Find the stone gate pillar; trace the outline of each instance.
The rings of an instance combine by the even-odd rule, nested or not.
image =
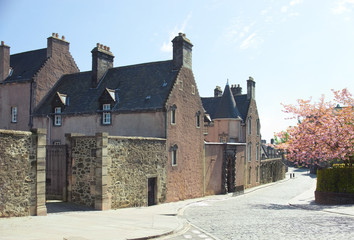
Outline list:
[[[37,159],[36,182],[36,215],[38,216],[42,216],[47,215],[46,200],[46,145],[46,136],[47,132],[46,129],[42,129],[38,128],[40,129],[34,129],[33,132],[36,137],[37,141],[36,146]]]
[[[107,210],[111,209],[111,204],[110,200],[108,196],[108,187],[110,183],[108,173],[107,153],[108,139],[108,133],[104,132],[105,133],[96,133],[96,162],[97,164],[95,173],[96,177],[95,203],[95,209],[100,210]]]

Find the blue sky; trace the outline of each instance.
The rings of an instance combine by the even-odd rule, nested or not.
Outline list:
[[[201,97],[213,96],[213,90],[217,85],[224,88],[227,78],[231,84],[240,84],[246,93],[246,81],[250,75],[256,80],[256,98],[262,126],[262,138],[268,141],[274,134],[292,124],[282,110],[280,103],[295,103],[298,98],[318,100],[322,93],[331,98],[331,89],[339,90],[345,88],[354,94],[354,0],[219,0],[185,0],[171,1],[165,0],[95,1],[65,0],[55,1],[33,0],[0,0],[0,39],[10,46],[12,54],[46,47],[46,39],[54,32],[64,36],[70,43],[70,50],[81,71],[88,71],[91,67],[91,51],[98,42],[110,47],[115,57],[114,67],[156,61],[172,59],[171,39],[180,32],[184,32],[194,45],[193,50],[193,71]]]

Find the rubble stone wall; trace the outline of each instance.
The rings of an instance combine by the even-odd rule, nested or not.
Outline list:
[[[264,184],[274,182],[281,180],[285,178],[286,168],[285,164],[283,163],[281,158],[274,158],[276,159],[262,160],[261,163],[260,169],[261,175],[261,184]]]
[[[28,216],[31,215],[46,215],[45,198],[45,131],[41,132],[34,131],[34,133],[25,131],[0,130],[0,205],[0,217]],[[39,132],[42,136],[38,135]]]
[[[167,161],[166,148],[166,141],[162,139],[110,137],[108,141],[108,175],[110,179],[110,185],[108,188],[109,195],[111,199],[111,208],[113,209],[125,207],[148,206],[148,177],[155,177],[157,180],[156,186],[157,184],[156,202],[161,203],[165,201],[166,197],[166,165]]]
[[[71,137],[70,143],[71,169],[71,174],[69,174],[69,201],[88,206],[100,210],[114,209],[126,207],[148,206],[148,178],[156,178],[156,203],[161,203],[165,201],[166,197],[166,181],[167,175],[166,165],[167,161],[166,144],[166,140],[157,138],[129,137],[116,137],[110,136],[106,133],[99,133],[94,136],[79,136]]]
[[[95,201],[95,192],[96,180],[95,176],[96,164],[96,138],[92,136],[81,136],[77,137],[73,137],[71,141],[71,155],[72,159],[71,166],[71,181],[70,192],[69,194],[71,197],[70,201],[91,207],[94,207]]]

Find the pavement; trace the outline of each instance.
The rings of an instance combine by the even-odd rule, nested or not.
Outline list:
[[[45,216],[2,218],[0,220],[0,240],[26,239],[33,240],[49,239],[72,240],[115,239],[124,239],[128,240],[137,239],[148,239],[160,237],[185,231],[189,226],[187,219],[183,217],[183,211],[190,205],[199,202],[214,200],[222,200],[234,197],[238,197],[231,194],[225,195],[218,195],[170,203],[147,207],[128,208],[115,210],[101,211],[94,211],[84,208],[75,208],[75,206],[71,206],[74,211],[65,212],[60,209],[64,205],[54,204],[50,206],[52,212]],[[312,187],[289,201],[289,205],[295,207],[315,211],[321,211],[336,214],[354,216],[354,205],[317,205],[314,201],[315,184]],[[263,185],[253,188],[245,190],[245,194],[283,182],[290,180],[290,174],[293,170],[290,170],[285,179],[277,182]]]

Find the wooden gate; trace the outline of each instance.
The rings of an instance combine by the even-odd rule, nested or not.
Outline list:
[[[46,148],[46,200],[66,200],[65,197],[66,196],[67,168],[66,145],[47,145]]]

